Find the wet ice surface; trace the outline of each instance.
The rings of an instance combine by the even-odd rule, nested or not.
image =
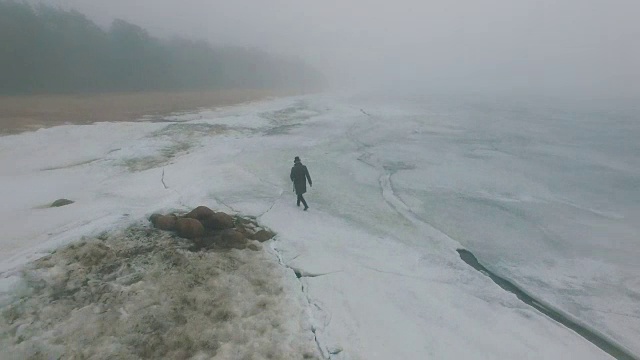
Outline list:
[[[639,112],[624,113],[618,109],[596,111],[573,107],[545,108],[530,104],[477,104],[466,111],[456,111],[456,133],[438,131],[424,134],[422,129],[439,128],[451,123],[452,117],[442,113],[443,108],[431,103],[433,113],[429,121],[413,120],[403,122],[409,142],[422,149],[420,155],[411,157],[418,163],[416,170],[399,173],[391,179],[399,196],[419,217],[471,249],[490,268],[563,310],[576,319],[590,324],[596,329],[620,342],[637,354],[640,350],[640,288],[639,284],[640,228],[637,223],[640,218],[640,146],[636,139],[640,134]],[[404,153],[399,152],[386,157],[392,159]]]
[[[639,161],[637,116],[608,112],[573,112],[551,107],[434,98],[406,99],[308,96],[187,115],[177,123],[103,123],[87,126],[65,126],[0,138],[1,215],[3,228],[0,287],[12,290],[19,282],[17,269],[61,245],[108,230],[125,229],[151,213],[187,210],[201,204],[225,211],[253,215],[279,235],[268,244],[272,261],[281,263],[284,300],[301,296],[306,313],[297,317],[310,323],[296,343],[300,350],[314,337],[324,357],[335,359],[511,358],[608,358],[605,353],[575,333],[524,304],[460,260],[455,249],[467,246],[486,267],[636,354],[640,353],[640,281],[638,277]],[[296,208],[288,173],[297,154],[309,168],[314,184],[306,197],[311,207],[308,213]],[[51,210],[42,206],[64,196],[77,202]]]

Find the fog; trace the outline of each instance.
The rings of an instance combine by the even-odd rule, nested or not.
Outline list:
[[[334,86],[414,88],[436,91],[495,92],[577,97],[640,98],[640,21],[640,2],[633,0],[529,0],[439,1],[415,0],[383,1],[379,0],[321,1],[287,0],[238,0],[234,1],[202,0],[169,1],[165,0],[45,0],[46,4],[76,9],[105,27],[116,17],[145,27],[151,34],[164,37],[179,36],[202,39],[217,44],[257,47],[276,53],[298,57],[321,69]]]

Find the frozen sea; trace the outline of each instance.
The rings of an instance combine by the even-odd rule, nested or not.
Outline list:
[[[603,359],[612,357],[580,335],[529,306],[462,261],[456,249],[469,249],[488,270],[512,282],[531,296],[636,358],[640,357],[640,110],[632,105],[467,96],[325,94],[293,97],[213,110],[200,110],[151,123],[104,122],[91,125],[67,125],[0,137],[0,248],[0,286],[3,298],[11,297],[21,267],[62,245],[112,229],[125,228],[146,219],[153,212],[188,210],[200,204],[219,210],[253,216],[279,234],[268,246],[285,268],[298,273],[301,286],[321,356],[332,359],[513,359]],[[313,185],[305,196],[311,208],[307,213],[296,207],[289,176],[294,156],[300,156],[312,175]],[[75,204],[59,208],[47,208],[57,198],[73,199]]]

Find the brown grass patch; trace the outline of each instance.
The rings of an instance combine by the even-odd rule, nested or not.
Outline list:
[[[319,358],[303,300],[290,271],[279,265],[274,257],[265,251],[188,251],[188,241],[174,237],[170,233],[141,227],[134,227],[123,231],[74,243],[28,265],[24,270],[22,280],[13,297],[0,306],[0,346],[3,350],[2,359],[267,359],[293,360],[304,358]]]

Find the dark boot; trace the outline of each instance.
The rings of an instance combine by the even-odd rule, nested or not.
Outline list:
[[[301,201],[304,206],[304,208],[305,212],[308,208],[308,206],[303,196],[301,195],[303,194],[299,194],[298,197],[298,207]]]

